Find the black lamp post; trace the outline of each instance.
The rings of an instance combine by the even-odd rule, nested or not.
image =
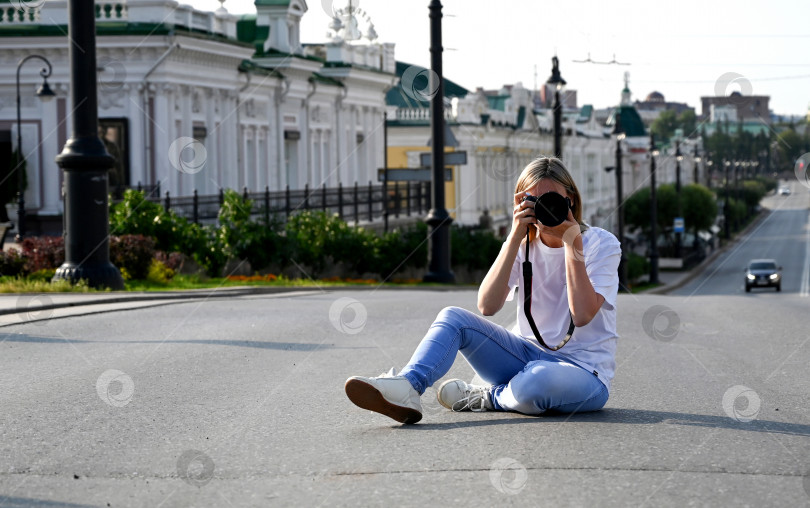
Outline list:
[[[714,167],[713,169],[712,153],[707,153],[706,156],[707,161],[706,162],[706,185],[708,189],[712,187]]]
[[[85,281],[92,287],[124,288],[123,280],[119,271],[109,260],[108,183],[108,173],[114,162],[98,135],[96,48],[95,37],[95,3],[85,0],[68,0],[68,37],[73,42],[69,46],[71,97],[74,110],[71,116],[72,132],[62,151],[55,159],[64,172],[63,191],[65,204],[64,217],[65,261],[57,270],[53,280]]]
[[[693,183],[699,184],[699,165],[702,159],[699,153],[697,144],[695,144],[694,151],[694,158],[693,179]]]
[[[681,189],[681,162],[683,158],[680,149],[680,144],[679,140],[676,140],[676,183],[677,209],[678,217],[682,219]],[[682,233],[679,231],[675,233],[676,237],[676,249],[675,256],[680,259],[682,255]]]
[[[608,167],[604,169],[608,172],[615,169],[616,173],[617,215],[617,236],[620,243],[621,255],[618,269],[619,285],[619,292],[627,291],[627,281],[625,245],[624,236],[623,186],[622,173],[622,153],[621,142],[626,135],[621,123],[621,111],[618,107],[615,114],[616,121],[612,133],[616,135],[616,145],[615,156],[616,160],[615,167]]]
[[[430,90],[434,90],[434,95],[431,99],[432,163],[432,207],[425,221],[431,228],[429,235],[429,262],[428,271],[422,279],[426,282],[454,283],[455,278],[450,266],[450,227],[452,219],[445,207],[444,178],[444,111],[442,53],[442,34],[441,30],[442,6],[440,0],[432,0],[429,6],[430,14],[430,47],[432,76],[438,80],[435,86],[430,85]]]
[[[725,197],[724,202],[724,235],[727,241],[730,239],[730,216],[729,218],[730,208],[729,171],[731,163],[725,159],[723,160],[724,176]]]
[[[21,129],[22,131],[21,118],[20,72],[23,65],[28,61],[32,59],[38,59],[45,63],[48,67],[43,67],[40,71],[43,81],[42,85],[36,90],[36,96],[41,98],[43,101],[47,101],[56,96],[47,83],[47,78],[51,76],[52,70],[51,64],[45,57],[36,54],[32,54],[20,60],[17,66],[16,77],[17,138],[17,167],[13,169],[17,171],[18,183],[18,232],[15,238],[16,242],[21,242],[25,235],[25,202],[24,198],[26,177],[25,173],[26,169],[23,162],[25,158],[22,148]]]
[[[555,87],[555,91],[553,107],[554,135],[554,153],[555,157],[561,159],[562,155],[561,139],[562,133],[561,120],[562,122],[562,105],[560,99],[560,92],[567,82],[561,76],[559,68],[559,61],[556,55],[552,58],[552,73],[546,83]]]
[[[733,165],[734,185],[735,199],[739,204],[740,198],[739,185],[738,178],[738,174],[740,166],[740,162],[735,160]],[[738,231],[740,228],[739,217],[735,214],[735,231]]]
[[[654,135],[651,131],[650,136],[650,217],[650,273],[649,280],[650,284],[659,284],[659,279],[658,275],[659,269],[659,256],[657,242],[657,200],[656,177],[656,157],[659,153],[655,146],[655,140]]]

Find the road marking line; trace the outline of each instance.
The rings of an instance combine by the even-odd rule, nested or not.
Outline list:
[[[806,297],[810,296],[810,215],[808,215],[808,222],[806,226],[806,234],[805,257],[801,283],[800,297]]]

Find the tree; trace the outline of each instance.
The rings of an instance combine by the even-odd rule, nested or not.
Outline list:
[[[702,185],[698,184],[688,184],[682,188],[681,200],[685,227],[690,229],[697,235],[697,231],[707,230],[714,224],[717,214],[717,205],[715,196],[709,189]]]
[[[697,134],[697,122],[695,112],[691,109],[684,110],[678,117],[677,121],[685,136],[688,137],[692,137],[693,134]]]
[[[651,126],[651,130],[657,138],[664,141],[668,140],[673,136],[675,131],[680,125],[676,113],[672,110],[665,110],[654,120]]]

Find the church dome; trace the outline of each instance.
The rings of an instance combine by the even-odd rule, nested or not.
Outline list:
[[[646,98],[646,102],[661,102],[661,103],[665,102],[665,100],[664,96],[660,92],[654,91],[650,93],[649,93],[647,97]]]

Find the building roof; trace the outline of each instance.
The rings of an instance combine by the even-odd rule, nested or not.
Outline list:
[[[645,136],[646,132],[643,123],[639,114],[635,107],[626,105],[622,105],[615,108],[606,122],[606,126],[611,127],[615,125],[617,116],[620,117],[621,125],[626,137]]]
[[[393,87],[386,93],[386,105],[404,108],[429,108],[430,103],[427,101],[418,100],[414,93],[406,93],[400,82],[400,86]],[[444,77],[442,81],[444,86],[444,96],[446,101],[456,97],[463,98],[470,92],[467,89]],[[411,85],[415,85],[416,89],[421,90],[425,89],[427,85],[427,79],[430,71],[425,72],[420,72],[417,77]],[[396,75],[401,80],[406,70],[412,67],[422,68],[405,62],[396,61]]]

